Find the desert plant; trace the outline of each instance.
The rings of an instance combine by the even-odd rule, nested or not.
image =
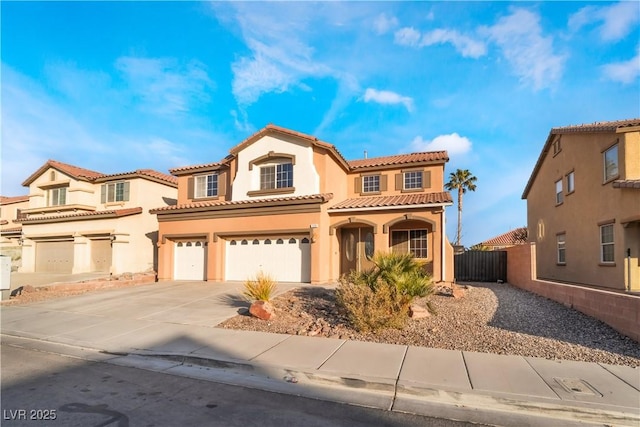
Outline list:
[[[336,292],[337,303],[346,313],[353,326],[360,330],[374,330],[386,327],[402,328],[406,321],[409,307],[416,297],[426,297],[434,292],[431,276],[425,272],[423,265],[410,254],[382,253],[376,253],[371,261],[375,264],[372,269],[360,272],[353,271],[348,275],[343,277]],[[427,308],[430,312],[436,313],[433,307],[427,299]]]
[[[374,290],[368,286],[351,282],[348,277],[344,277],[336,290],[336,302],[344,310],[351,325],[356,329],[363,332],[387,328],[403,328],[408,318],[408,311],[409,305],[405,303],[404,299],[392,286],[381,286]]]
[[[243,295],[250,301],[270,301],[277,288],[275,282],[271,276],[261,271],[256,274],[255,278],[250,278],[244,282],[244,286]]]

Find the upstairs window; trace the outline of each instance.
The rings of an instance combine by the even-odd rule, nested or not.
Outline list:
[[[55,188],[48,190],[48,206],[61,206],[66,204],[66,187],[58,187],[60,188]]]
[[[411,189],[423,189],[423,175],[422,171],[411,171],[404,173],[404,184],[403,188],[406,190]]]
[[[616,178],[619,176],[618,161],[618,145],[616,144],[604,151],[603,155],[604,169],[604,182],[607,182]]]
[[[371,175],[367,176],[362,176],[362,192],[365,193],[380,192],[380,175]]]
[[[575,178],[574,173],[573,171],[566,175],[567,185],[567,193],[569,194],[574,192],[575,190]]]
[[[260,190],[264,190],[293,187],[293,163],[284,163],[280,164],[260,167]]]
[[[615,259],[614,258],[614,224],[607,224],[600,226],[601,262],[604,263],[613,263]]]
[[[216,197],[218,194],[218,173],[203,175],[195,177],[195,190],[194,197],[199,198]]]
[[[563,192],[562,194],[563,189],[562,180],[559,180],[555,182],[556,205],[562,204],[563,200]]]
[[[129,182],[118,182],[114,183],[103,184],[101,187],[101,203],[106,203],[123,202],[129,200]]]

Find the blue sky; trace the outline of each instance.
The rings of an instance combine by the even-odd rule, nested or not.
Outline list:
[[[526,205],[520,196],[551,127],[640,117],[640,4],[636,2],[343,2],[318,3],[302,2],[259,3],[245,2],[1,2],[2,179],[0,193],[7,196],[27,194],[21,183],[49,158],[108,173],[150,168],[166,172],[169,168],[218,161],[236,144],[269,122],[313,135],[337,146],[347,159],[388,155],[404,152],[448,149],[450,156],[446,174],[462,167],[478,177],[476,192],[465,195],[462,241],[468,246],[526,224]],[[451,241],[455,238],[456,206],[449,208],[447,233]]]

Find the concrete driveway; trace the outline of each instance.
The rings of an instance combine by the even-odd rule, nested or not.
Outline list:
[[[43,328],[52,333],[60,331],[52,329],[58,318],[66,324],[66,319],[82,318],[93,324],[115,329],[109,332],[118,332],[119,325],[129,330],[138,326],[142,327],[157,323],[205,326],[211,327],[237,314],[240,308],[250,306],[242,296],[243,282],[218,283],[167,281],[125,288],[101,290],[85,294],[12,307],[2,307],[2,320],[3,326],[9,321],[15,321],[17,316],[22,317],[30,323],[30,331],[34,322],[43,322]],[[276,295],[297,287],[309,285],[292,283],[280,283],[277,287]],[[46,313],[46,316],[35,316],[28,314]]]
[[[109,277],[109,273],[84,273],[80,274],[58,273],[26,273],[12,272],[10,278],[10,289],[13,290],[21,286],[30,285],[36,287],[55,284],[58,283],[75,283],[88,280],[93,280],[101,278]]]

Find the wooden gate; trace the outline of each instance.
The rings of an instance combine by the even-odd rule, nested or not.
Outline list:
[[[454,258],[454,272],[456,281],[496,282],[497,280],[507,281],[507,251],[465,251],[464,253],[456,254]]]

